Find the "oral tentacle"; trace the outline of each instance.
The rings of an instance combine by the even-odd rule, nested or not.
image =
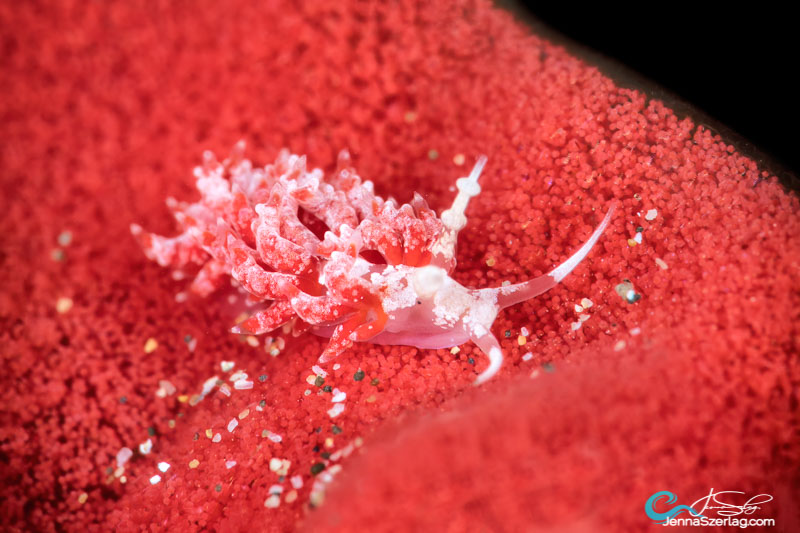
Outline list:
[[[481,385],[490,379],[498,372],[502,365],[503,359],[503,354],[498,341],[490,331],[481,337],[474,337],[470,338],[489,359],[489,365],[477,378],[474,383],[475,386]]]
[[[498,293],[498,305],[503,309],[528,300],[549,290],[559,283],[583,261],[608,226],[615,210],[616,204],[612,203],[603,220],[586,242],[569,258],[547,274],[524,282],[497,289]]]

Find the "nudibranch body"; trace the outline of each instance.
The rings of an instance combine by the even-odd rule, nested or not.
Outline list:
[[[294,332],[307,331],[331,338],[319,361],[328,362],[357,342],[413,346],[425,349],[449,348],[472,340],[487,356],[490,364],[475,380],[479,385],[494,376],[502,364],[502,351],[490,328],[501,309],[534,297],[554,287],[585,258],[611,220],[613,205],[587,242],[566,261],[547,274],[525,282],[498,288],[470,289],[458,283],[450,276],[456,264],[455,254],[458,233],[466,224],[465,210],[470,199],[480,193],[479,178],[487,159],[481,155],[469,176],[457,180],[458,193],[451,207],[438,217],[418,194],[404,205],[375,196],[372,182],[361,180],[352,167],[347,151],[340,153],[336,173],[325,181],[321,169],[307,170],[306,159],[282,150],[274,164],[255,169],[244,156],[244,142],[239,142],[228,159],[220,164],[210,152],[205,152],[203,164],[194,170],[201,199],[191,204],[166,200],[183,232],[172,239],[144,232],[137,224],[130,227],[149,258],[176,270],[178,277],[195,273],[190,290],[203,297],[223,286],[230,275],[249,296],[250,303],[263,306],[232,330],[236,333],[260,335],[291,322]]]

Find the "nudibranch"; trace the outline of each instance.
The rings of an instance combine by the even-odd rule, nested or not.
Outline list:
[[[371,181],[362,181],[352,166],[348,151],[340,152],[335,173],[325,180],[321,169],[307,170],[306,158],[282,150],[274,164],[256,169],[244,155],[245,144],[241,140],[221,164],[210,151],[204,154],[202,164],[194,169],[200,200],[190,204],[167,198],[167,203],[183,233],[169,238],[145,232],[136,224],[130,227],[148,258],[175,270],[176,278],[194,275],[189,291],[204,297],[227,284],[230,275],[258,309],[231,331],[256,336],[290,323],[295,332],[309,331],[331,339],[318,360],[327,363],[357,342],[413,346],[425,349],[449,348],[472,340],[488,358],[489,364],[474,383],[481,384],[497,373],[504,357],[491,327],[500,310],[542,294],[563,280],[587,255],[609,223],[614,209],[613,204],[590,238],[572,256],[549,273],[528,281],[499,288],[470,289],[461,285],[450,276],[456,265],[456,238],[467,222],[465,213],[469,200],[481,192],[478,180],[488,158],[481,155],[469,176],[456,180],[458,192],[452,206],[437,217],[418,193],[405,205],[376,196]]]

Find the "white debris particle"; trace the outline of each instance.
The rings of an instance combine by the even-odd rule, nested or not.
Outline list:
[[[313,385],[315,384],[316,380],[316,376],[312,374],[311,374],[307,376],[306,381],[308,384]]]
[[[625,296],[628,301],[630,301],[634,299],[636,295],[635,291],[633,289],[629,289],[626,293],[626,295]]]
[[[320,376],[324,378],[328,376],[327,372],[317,365],[312,366],[312,371],[316,374],[314,375]]]
[[[333,396],[331,400],[332,403],[338,403],[344,401],[346,398],[346,393],[337,388],[333,390]]]
[[[269,463],[269,467],[272,472],[276,472],[281,469],[282,465],[282,463],[281,459],[274,457],[270,459]]]
[[[180,292],[176,293],[174,298],[177,303],[183,303],[187,301],[188,299],[188,293],[184,292]]]
[[[125,470],[125,468],[124,466],[120,466],[113,473],[115,478],[119,478],[120,477],[124,474]]]
[[[198,342],[196,338],[192,338],[187,345],[187,349],[188,348],[190,352],[194,352],[197,346]]]
[[[265,500],[264,505],[267,508],[277,508],[280,504],[280,496],[275,494],[270,496]]]
[[[142,455],[146,455],[150,453],[153,447],[152,440],[148,438],[147,440],[139,445],[139,450]]]
[[[117,454],[116,459],[117,466],[120,467],[124,466],[127,462],[133,455],[133,451],[127,447],[122,447]]]
[[[589,299],[584,297],[581,301],[581,305],[584,309],[588,309],[592,307],[593,306],[593,302]]]
[[[239,380],[246,379],[248,378],[248,374],[243,371],[240,370],[235,372],[230,376],[229,381],[231,382],[235,382]]]
[[[235,362],[231,361],[221,361],[220,365],[222,372],[228,372],[234,368],[235,364]]]
[[[639,327],[635,327],[630,330],[630,334],[633,336],[636,336],[640,334],[641,333],[641,329]]]
[[[165,462],[161,461],[163,462],[159,462],[157,466],[159,470],[163,473],[167,472],[169,469],[171,465],[169,463]]]
[[[57,240],[58,244],[64,247],[69,246],[72,241],[72,234],[69,230],[65,230],[58,235]]]
[[[645,215],[645,219],[648,221],[651,221],[655,219],[658,215],[658,211],[655,209],[649,209]]]
[[[227,426],[227,430],[232,433],[234,430],[238,425],[238,421],[236,418],[232,418],[234,419],[231,419]]]
[[[159,380],[159,388],[156,392],[157,397],[162,398],[173,395],[177,390],[175,386],[170,382],[166,380]]]
[[[210,393],[214,388],[219,380],[217,376],[208,379],[204,382],[201,393],[201,397],[204,397]]]
[[[336,403],[332,408],[327,411],[330,417],[334,418],[342,413],[345,409],[345,405],[342,403]]]
[[[338,363],[337,363],[333,365],[333,370],[339,370],[341,367],[342,366]]]
[[[231,393],[230,389],[227,385],[223,383],[219,388],[220,392],[226,396],[230,397]]]
[[[666,270],[668,269],[668,265],[662,259],[658,258],[656,258],[655,261],[656,263],[661,269]]]
[[[633,239],[637,244],[641,244],[643,238],[641,232],[637,232],[633,238]]]
[[[521,335],[527,337],[530,335],[528,328],[524,327],[522,327],[520,331]]]
[[[528,361],[532,359],[533,357],[533,356],[532,352],[527,352],[522,356],[522,360],[524,361]]]
[[[62,297],[57,300],[56,305],[56,309],[58,313],[63,314],[68,312],[72,308],[73,304],[73,299],[66,297]]]
[[[236,466],[237,462],[234,460],[230,460],[225,462],[226,469],[230,469],[235,466]]]
[[[580,313],[583,312],[584,308],[579,304],[575,304],[574,309],[576,313]]]
[[[281,442],[283,440],[282,439],[281,435],[275,434],[270,432],[267,437],[270,441],[277,443]]]
[[[159,475],[154,475],[149,480],[152,485],[154,485],[160,482],[161,480],[161,476]]]
[[[282,485],[277,484],[273,484],[267,491],[271,494],[280,494],[282,493],[284,489]]]
[[[252,381],[244,380],[239,380],[234,383],[234,388],[237,390],[245,390],[252,389],[254,385]]]
[[[300,475],[296,475],[290,478],[290,482],[292,486],[294,489],[298,489],[302,488],[303,484],[303,480],[301,476]]]
[[[144,352],[148,354],[149,354],[156,350],[158,346],[158,343],[156,339],[151,337],[151,338],[147,339],[147,340],[143,348]]]
[[[222,437],[220,433],[216,433],[212,439],[212,442],[217,443],[221,442]]]
[[[575,322],[571,323],[571,329],[572,331],[576,331],[580,329],[582,325],[582,322]]]
[[[623,350],[626,346],[626,342],[624,340],[620,340],[615,344],[614,349],[614,351],[619,351]]]
[[[458,354],[460,352],[460,348],[456,346],[451,348],[450,353],[454,355]]]
[[[587,314],[582,314],[580,315],[579,316],[579,320],[581,323],[584,322],[588,321],[591,317],[591,315]]]

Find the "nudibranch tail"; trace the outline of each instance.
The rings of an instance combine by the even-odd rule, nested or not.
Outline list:
[[[579,265],[589,253],[607,227],[616,208],[616,204],[612,203],[603,220],[588,239],[572,256],[548,273],[530,280],[498,289],[498,306],[503,309],[525,301],[544,293],[554,287]]]

